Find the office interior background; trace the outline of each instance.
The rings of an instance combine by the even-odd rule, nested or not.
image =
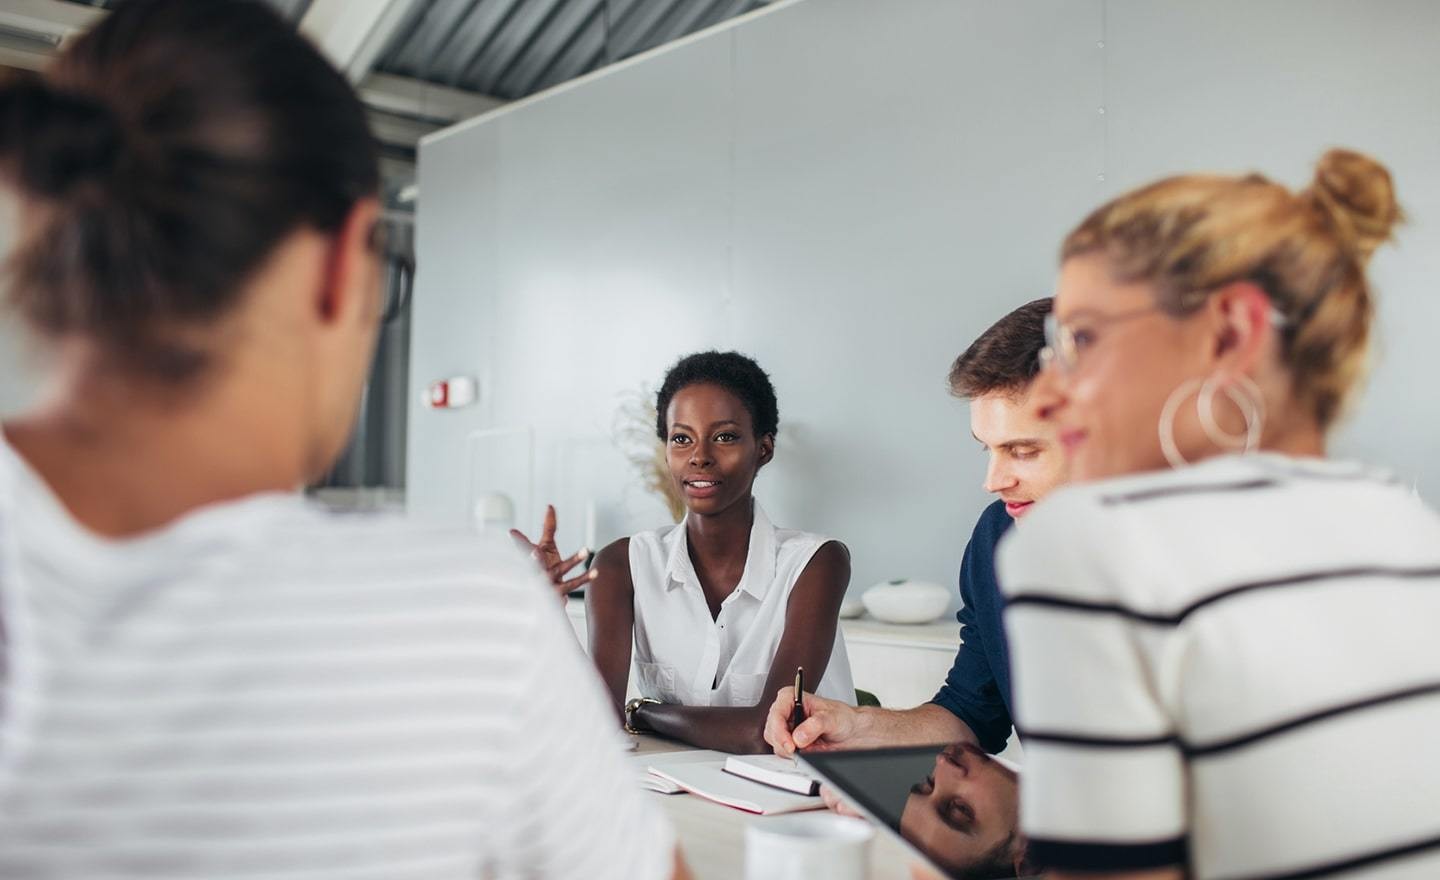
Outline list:
[[[1337,436],[1334,452],[1388,466],[1425,498],[1440,498],[1440,418],[1432,364],[1440,310],[1440,103],[1439,5],[1423,0],[1223,0],[1205,3],[1137,0],[782,0],[293,0],[278,3],[361,87],[385,150],[386,197],[397,244],[390,277],[401,306],[385,332],[354,447],[322,491],[359,505],[403,505],[415,515],[472,525],[486,496],[506,494],[516,525],[535,524],[546,501],[559,506],[561,546],[607,541],[670,520],[629,461],[637,401],[683,353],[730,347],[752,354],[773,376],[781,405],[778,453],[756,490],[774,521],[844,538],[856,560],[851,594],[892,577],[952,583],[970,526],[983,504],[984,459],[944,381],[951,359],[1010,307],[1052,291],[1059,239],[1089,208],[1131,186],[1172,172],[1254,170],[1298,186],[1327,146],[1368,151],[1392,168],[1409,221],[1375,260],[1380,342],[1366,393]],[[53,0],[0,2],[0,65],[33,69],[105,5]],[[0,414],[40,394],[12,325],[0,322]],[[433,382],[474,379],[478,397],[462,408],[428,405]],[[0,247],[16,235],[7,205]]]

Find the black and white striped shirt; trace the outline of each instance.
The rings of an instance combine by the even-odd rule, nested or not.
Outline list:
[[[1063,489],[1042,503],[1000,547],[1018,717],[1026,752],[1021,817],[1034,862],[1063,870],[1119,870],[1185,864],[1194,878],[1440,877],[1440,519],[1407,488],[1354,464],[1261,455],[1215,459],[1195,467]]]
[[[290,496],[263,496],[202,510],[154,534],[128,541],[103,541],[81,530],[11,450],[0,443],[0,577],[8,666],[0,725],[0,878],[245,878],[251,880],[471,880],[484,877],[659,878],[671,876],[674,837],[625,770],[615,718],[552,593],[514,548],[482,545],[477,537],[426,530],[391,517],[332,516]]]

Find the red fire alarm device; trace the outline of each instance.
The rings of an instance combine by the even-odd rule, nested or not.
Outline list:
[[[445,409],[465,407],[475,402],[478,396],[478,384],[472,377],[454,377],[433,382],[427,390],[425,398],[427,404],[430,408]]]

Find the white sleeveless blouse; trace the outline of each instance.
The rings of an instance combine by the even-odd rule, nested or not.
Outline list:
[[[759,703],[773,659],[782,638],[790,592],[816,551],[830,539],[809,533],[775,528],[756,502],[744,575],[734,591],[722,603],[718,617],[713,619],[688,553],[685,523],[637,534],[629,540],[629,556],[634,593],[634,663],[640,694],[669,703],[696,706],[750,707]],[[837,628],[829,663],[819,687],[807,683],[820,696],[854,705],[855,692],[843,635]]]

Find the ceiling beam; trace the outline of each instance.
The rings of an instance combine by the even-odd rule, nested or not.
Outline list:
[[[0,7],[0,66],[41,71],[64,41],[96,24],[106,13],[104,9],[58,0],[6,0]],[[357,89],[366,105],[383,113],[434,121],[436,127],[468,119],[494,109],[504,103],[501,99],[408,78],[375,72],[366,74],[358,80]],[[329,44],[313,30],[307,33],[328,51],[346,52],[352,63],[369,68],[375,56],[367,58],[355,42],[361,31],[370,42],[378,43],[398,26],[412,0],[314,0],[301,27],[326,28]],[[399,140],[410,143],[421,124],[394,124],[385,126],[388,130],[405,135]],[[363,10],[371,14],[368,25],[354,26]],[[330,27],[326,22],[345,21],[344,26]],[[335,19],[341,7],[348,15]],[[349,50],[340,44],[347,39]]]
[[[0,31],[7,31],[16,36],[44,41],[56,46],[78,33],[86,30],[105,14],[103,9],[59,0],[7,0],[0,8]]]
[[[299,24],[300,31],[310,37],[330,60],[354,83],[362,82],[417,0],[313,0]]]
[[[357,89],[363,101],[372,109],[450,124],[483,114],[505,103],[502,99],[410,78],[375,72],[369,74],[358,84]]]
[[[438,130],[440,126],[408,117],[384,112],[371,110],[367,115],[371,131],[377,141],[384,146],[400,148],[409,151],[414,151],[423,137]]]

